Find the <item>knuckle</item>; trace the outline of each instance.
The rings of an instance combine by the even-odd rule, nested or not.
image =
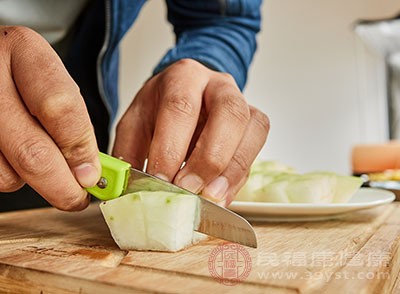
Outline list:
[[[250,113],[249,108],[246,102],[243,98],[242,96],[236,95],[226,95],[221,98],[222,110],[228,113],[229,116],[232,117],[236,118],[239,122],[246,123],[250,120]]]
[[[183,159],[182,155],[177,152],[174,148],[164,148],[164,149],[157,153],[156,157],[152,158],[150,162],[149,161],[149,165],[153,170],[157,170],[161,168],[175,167],[179,167],[182,163]]]
[[[195,107],[192,101],[193,100],[190,94],[187,94],[183,93],[181,94],[175,94],[165,97],[165,106],[167,110],[177,115],[186,117],[189,116],[194,116],[195,114]]]
[[[213,174],[218,175],[222,173],[225,167],[225,162],[223,158],[223,155],[219,153],[211,153],[209,152],[204,158],[202,164],[206,167],[208,175],[209,175]]]
[[[162,153],[162,156],[164,160],[165,161],[173,163],[180,163],[181,159],[182,161],[182,156],[173,148],[165,148]]]
[[[23,186],[24,184],[20,177],[16,174],[13,172],[2,170],[0,176],[0,191],[3,192],[12,192],[17,190]]]
[[[184,58],[174,63],[173,66],[179,67],[183,67],[198,66],[199,64],[200,63],[194,60],[189,58]]]
[[[70,93],[61,92],[48,94],[44,88],[41,94],[42,100],[36,105],[35,110],[32,114],[39,117],[44,120],[50,122],[54,122],[71,119],[73,117],[74,117],[78,109],[77,104],[75,99],[70,99],[72,98]]]
[[[220,72],[222,73],[218,73],[223,80],[230,83],[235,83],[235,80],[231,74],[224,72]]]
[[[182,79],[173,75],[164,74],[160,79],[160,84],[159,84],[162,107],[175,115],[187,117],[188,116],[193,116],[196,110],[194,97],[195,97],[191,90],[186,88]]]
[[[92,161],[95,157],[97,153],[97,148],[95,144],[92,144],[92,140],[93,138],[91,133],[87,132],[78,131],[76,134],[65,139],[60,142],[60,149],[65,159],[71,164],[71,162]]]
[[[23,142],[14,148],[14,156],[18,166],[24,173],[35,176],[39,176],[48,174],[53,168],[53,160],[52,162],[53,155],[50,146],[44,142],[38,140],[34,138],[28,141]]]
[[[261,128],[265,133],[268,133],[270,129],[270,122],[269,118],[266,114],[254,107],[250,107],[251,116],[254,120]]]
[[[49,98],[38,107],[33,115],[39,116],[41,121],[46,121],[49,126],[48,127],[54,139],[64,156],[66,160],[71,161],[83,160],[87,159],[90,160],[94,158],[97,151],[95,144],[95,138],[93,129],[87,116],[83,116],[73,99],[69,99],[63,94],[57,94]]]
[[[235,169],[242,178],[244,176],[248,173],[249,169],[249,161],[248,157],[244,151],[240,151],[238,150],[234,155],[232,158],[232,160],[235,166]]]

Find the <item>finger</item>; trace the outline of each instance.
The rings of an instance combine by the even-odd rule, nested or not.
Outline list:
[[[208,114],[208,119],[194,149],[184,167],[176,176],[175,183],[195,193],[201,191],[209,182],[213,180],[225,170],[236,150],[242,138],[250,116],[248,106],[244,98],[235,84],[228,79],[224,78],[216,81],[210,81],[204,93],[204,98],[206,110]],[[224,183],[225,187],[228,184]]]
[[[11,49],[11,68],[16,85],[21,97],[32,115],[36,117],[59,148],[79,183],[84,187],[90,187],[95,185],[100,177],[101,169],[98,157],[98,150],[93,128],[83,99],[77,86],[68,73],[57,55],[43,38],[29,29],[24,28],[12,29],[7,36],[13,39]],[[34,44],[34,50],[31,50],[32,44]]]
[[[189,147],[188,151],[186,155],[185,161],[187,161],[192,153],[201,134],[203,130],[207,120],[207,114],[203,103],[200,113],[196,128],[193,134]]]
[[[28,114],[21,102],[14,98],[12,99],[5,99],[9,102],[7,103],[1,98],[0,105],[3,109],[5,103],[13,115],[9,114],[0,116],[0,123],[2,127],[2,131],[0,134],[0,148],[10,164],[22,179],[54,206],[63,210],[79,210],[85,208],[88,204],[87,194],[80,186],[73,176],[66,162],[58,148],[47,134],[40,126],[35,119]],[[17,121],[18,127],[14,126]]]
[[[17,93],[16,90],[6,95],[2,95],[0,102],[0,108],[10,110],[0,116],[0,124],[2,127],[0,134],[0,148],[7,160],[19,176],[50,203],[57,208],[64,210],[79,210],[85,208],[88,204],[87,194],[76,181],[60,151],[46,132],[40,126],[36,120],[28,114],[22,102],[16,98]]]
[[[210,199],[210,200],[215,202],[219,205],[223,207],[228,207],[234,199],[236,194],[239,192],[241,186],[243,186],[246,182],[248,178],[248,175],[244,177],[233,187],[229,188],[227,192],[225,197],[221,199]],[[201,195],[204,197],[206,196]]]
[[[159,107],[152,141],[150,146],[147,171],[150,173],[170,181],[172,180],[180,168],[187,154],[190,142],[196,127],[201,107],[202,95],[206,82],[206,78],[196,74],[196,67],[185,67],[185,69],[176,69],[174,73],[169,74],[160,80],[159,87]]]
[[[223,205],[224,207],[228,207],[232,202],[233,201],[243,185],[246,183],[249,177],[249,174],[246,175],[246,176],[242,178],[239,182],[230,188],[227,192],[223,201]]]
[[[0,123],[1,127],[0,136],[0,149],[7,161],[13,169],[20,177],[54,206],[64,210],[78,210],[82,209],[88,205],[88,199],[87,194],[81,187],[75,179],[61,152],[47,133],[40,125],[36,119],[30,115],[17,90],[14,84],[13,78],[10,74],[10,62],[2,62],[0,65],[0,109],[7,109],[0,116]]]
[[[13,169],[8,162],[2,153],[0,151],[0,191],[3,192],[13,192],[19,189],[24,185],[23,181]]]
[[[203,189],[202,194],[205,197],[213,200],[217,202],[225,201],[223,204],[228,205],[232,201],[239,190],[245,182],[248,176],[251,165],[259,152],[264,145],[269,131],[270,125],[268,117],[254,107],[250,107],[250,111],[251,117],[246,129],[246,131],[236,151],[228,165],[221,175],[216,178]]]
[[[148,107],[145,103],[149,99],[145,99],[151,95],[151,87],[144,87],[137,95],[132,103],[119,122],[116,129],[116,136],[112,154],[118,158],[122,158],[126,161],[130,162],[134,168],[142,170],[144,166],[144,162],[148,155],[148,151],[152,137],[154,126],[154,112],[151,107]]]

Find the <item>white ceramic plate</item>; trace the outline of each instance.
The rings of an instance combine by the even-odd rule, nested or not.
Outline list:
[[[361,188],[353,196],[348,203],[326,204],[289,203],[248,202],[234,201],[228,208],[249,220],[262,221],[312,221],[336,218],[345,213],[358,210],[365,209],[385,204],[394,201],[395,195],[391,192],[385,190],[370,188]]]

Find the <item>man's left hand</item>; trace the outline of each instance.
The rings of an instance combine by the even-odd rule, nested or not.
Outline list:
[[[269,119],[265,114],[247,103],[231,75],[214,71],[194,60],[184,59],[173,64],[146,82],[135,98],[118,124],[113,154],[130,162],[135,168],[142,169],[146,158],[148,159],[147,172],[174,183],[195,193],[200,193],[205,197],[227,207],[248,177],[250,167],[266,140],[269,129]]]

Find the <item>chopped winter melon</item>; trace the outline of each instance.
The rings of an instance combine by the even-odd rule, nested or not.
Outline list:
[[[336,177],[329,175],[315,175],[307,174],[303,175],[295,174],[284,174],[280,176],[276,176],[276,180],[271,182],[261,189],[254,191],[256,201],[265,202],[296,203],[331,203],[335,192],[334,188],[336,184]]]
[[[333,199],[335,193],[336,177],[331,175],[316,175],[318,174],[309,175],[299,175],[294,179],[290,181],[287,187],[286,192],[289,199],[291,203],[331,203]]]
[[[250,176],[247,183],[242,188],[238,193],[236,197],[237,201],[256,201],[257,195],[257,194],[253,192],[261,189],[271,181],[273,181],[273,177],[269,177],[268,179],[261,174],[255,174],[251,176]]]
[[[334,196],[333,203],[344,203],[348,202],[353,195],[359,188],[363,183],[363,181],[360,177],[348,176],[338,176],[337,178],[338,182],[336,188],[336,192]]]
[[[254,192],[256,196],[255,201],[264,202],[270,202],[289,203],[290,201],[287,195],[286,191],[287,185],[288,187],[289,181],[287,180],[277,180]]]
[[[278,172],[283,173],[281,172],[290,173],[294,173],[294,169],[293,168],[276,161],[259,161],[255,163],[254,163],[251,168],[251,174],[255,173],[259,173],[266,174],[270,172]]]
[[[166,192],[142,191],[129,194],[123,196],[100,204],[101,210],[108,226],[115,241],[121,249],[151,250],[158,251],[178,251],[188,246],[205,238],[205,235],[195,232],[194,229],[198,206],[198,198],[195,196]]]
[[[309,175],[329,175],[336,178],[335,192],[332,201],[334,203],[344,203],[348,202],[354,193],[359,189],[363,182],[363,181],[360,177],[350,176],[346,176],[338,175],[332,172],[314,172]]]
[[[262,161],[254,164],[251,169],[248,181],[247,182],[238,193],[235,200],[242,201],[266,201],[264,200],[257,200],[261,197],[265,194],[263,194],[263,188],[267,186],[271,183],[281,178],[286,175],[290,175],[294,173],[294,169],[283,164],[278,162],[272,161]]]
[[[343,203],[347,202],[362,184],[362,180],[357,177],[343,176],[330,172],[317,172],[305,174],[296,174],[293,169],[282,164],[274,162],[261,162],[252,167],[248,181],[239,192],[236,199],[240,201],[277,202],[282,203]]]

